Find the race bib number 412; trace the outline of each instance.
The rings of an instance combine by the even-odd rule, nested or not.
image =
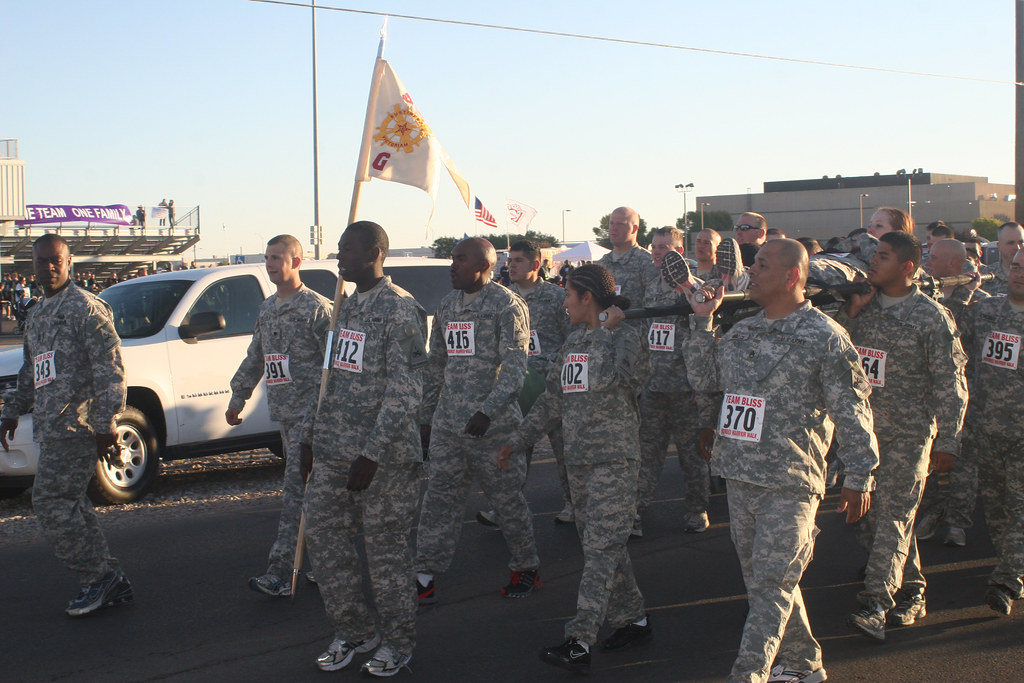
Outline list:
[[[365,333],[341,328],[338,333],[337,351],[333,363],[334,368],[357,373],[361,373],[363,368],[363,354],[365,343]]]
[[[465,322],[450,322],[446,323],[445,337],[445,343],[448,356],[471,356],[475,355],[475,323],[471,321]]]
[[[589,354],[567,354],[561,375],[562,393],[568,393],[585,392],[589,390]]]
[[[57,377],[57,371],[55,365],[55,351],[48,351],[34,357],[34,387],[39,388],[55,381]]]
[[[885,387],[885,369],[887,354],[885,351],[863,347],[856,347],[863,370],[871,386]]]
[[[718,432],[722,437],[745,441],[760,442],[766,403],[765,399],[747,395],[725,394],[720,414],[720,420]]]
[[[982,358],[984,363],[1002,368],[1016,370],[1018,365],[1018,359],[1021,341],[1021,336],[992,330],[985,341]]]
[[[289,367],[289,356],[285,354],[265,354],[265,382],[269,386],[291,382]]]

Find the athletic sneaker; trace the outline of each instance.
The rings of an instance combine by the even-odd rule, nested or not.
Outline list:
[[[382,645],[369,660],[362,665],[361,672],[377,677],[390,677],[398,673],[403,667],[407,668],[412,658],[412,653],[402,655],[398,654],[389,645]]]
[[[1014,598],[1011,594],[1009,590],[1001,585],[990,585],[986,592],[984,598],[985,603],[993,610],[1003,615],[1009,615],[1012,610]]]
[[[930,539],[934,536],[940,524],[942,514],[941,510],[933,509],[928,512],[917,521],[915,528],[915,534],[918,541],[922,541]]]
[[[276,597],[286,597],[291,595],[291,584],[284,581],[274,574],[268,573],[261,576],[250,578],[248,585],[252,590]]]
[[[501,594],[507,598],[522,598],[528,596],[534,589],[542,585],[538,570],[523,570],[521,571],[512,571],[509,584],[501,590]]]
[[[418,605],[424,605],[435,604],[437,601],[434,585],[434,580],[432,579],[425,585],[421,583],[418,578],[416,579],[418,591]]]
[[[677,252],[672,251],[666,253],[662,260],[661,271],[662,277],[666,283],[674,287],[683,286],[689,289],[691,286],[689,282],[691,275],[691,271],[688,263],[685,258]]]
[[[495,512],[494,510],[482,510],[477,512],[476,519],[478,523],[484,526],[497,528],[497,524]]]
[[[687,513],[684,517],[684,522],[683,531],[687,533],[704,533],[709,527],[709,518],[706,511],[701,513]]]
[[[555,522],[566,524],[574,523],[575,519],[574,508],[572,502],[570,501],[565,503],[565,505],[562,510],[555,517]]]
[[[633,525],[630,534],[631,537],[639,538],[643,536],[643,532],[642,521],[641,515],[637,514],[634,519]]]
[[[371,651],[381,643],[381,637],[379,633],[367,640],[350,642],[342,639],[336,639],[329,645],[328,649],[317,658],[317,666],[324,671],[335,671],[344,668],[352,661],[355,653],[363,653]]]
[[[955,526],[950,526],[944,539],[944,545],[951,547],[965,547],[967,544],[967,538],[965,530],[963,528]]]
[[[577,673],[586,673],[590,672],[591,662],[590,653],[574,638],[570,638],[560,645],[542,649],[539,654],[541,660],[547,663],[564,668]]]
[[[916,620],[926,617],[926,602],[924,594],[918,591],[914,591],[909,593],[905,593],[896,606],[888,615],[888,624],[896,626],[909,626],[914,624]]]
[[[601,649],[607,651],[613,651],[644,643],[652,639],[652,630],[649,622],[642,626],[634,623],[629,624],[624,627],[618,629],[610,636],[601,643]]]
[[[82,588],[78,595],[67,604],[66,613],[71,617],[84,616],[106,606],[114,606],[133,602],[133,590],[130,582],[127,577],[120,573],[112,570],[103,576],[102,580]]]
[[[801,671],[788,669],[781,665],[777,665],[771,669],[770,676],[767,683],[820,683],[827,680],[827,676],[824,668],[820,668],[814,671]]]
[[[878,611],[873,607],[861,609],[850,614],[847,618],[846,623],[851,627],[863,634],[877,641],[885,641],[885,616],[884,612]]]

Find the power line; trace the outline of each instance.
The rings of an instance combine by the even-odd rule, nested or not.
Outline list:
[[[1006,85],[1024,85],[1017,81],[926,72],[805,59],[679,45],[546,30],[410,15],[397,14],[388,12],[316,5],[315,9],[366,15],[398,18],[418,21],[516,32],[547,36],[606,42],[612,43],[714,54],[848,69],[879,72]],[[248,0],[254,2],[310,9],[312,5],[282,0]]]

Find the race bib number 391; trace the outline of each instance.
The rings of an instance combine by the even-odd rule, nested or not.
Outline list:
[[[675,325],[670,323],[663,323],[653,322],[649,332],[649,350],[656,351],[671,352],[674,348]]]
[[[471,321],[465,322],[450,322],[446,323],[445,337],[445,343],[448,356],[471,356],[475,355],[475,323]]]
[[[745,441],[760,442],[766,403],[765,399],[752,396],[732,394],[725,394],[720,414],[720,420],[718,432],[722,437]]]
[[[570,393],[585,392],[589,390],[589,354],[567,354],[561,375],[562,393]]]
[[[887,355],[885,351],[863,347],[857,347],[857,351],[859,356],[862,367],[870,385],[881,387],[885,387],[885,368]]]
[[[265,354],[265,382],[269,386],[291,382],[289,366],[289,356],[285,354]]]
[[[34,357],[34,387],[39,388],[53,382],[57,377],[57,371],[55,365],[55,351],[48,351]]]
[[[363,354],[365,343],[365,333],[341,328],[337,336],[337,350],[333,364],[334,368],[357,373],[361,373],[363,368]]]
[[[1021,340],[1021,336],[992,330],[985,341],[983,350],[982,361],[987,364],[1006,369],[1017,370]]]

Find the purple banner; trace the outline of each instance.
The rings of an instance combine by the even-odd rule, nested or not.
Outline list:
[[[105,206],[91,205],[80,206],[64,205],[26,205],[26,219],[15,221],[16,225],[68,223],[101,223],[121,225],[130,225],[133,215],[126,205],[109,205]]]

